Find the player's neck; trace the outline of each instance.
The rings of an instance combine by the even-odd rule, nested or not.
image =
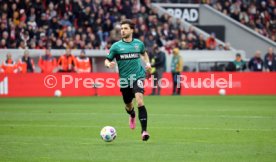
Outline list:
[[[131,42],[132,42],[133,38],[131,37],[127,37],[129,38],[123,38],[123,41],[128,43]]]

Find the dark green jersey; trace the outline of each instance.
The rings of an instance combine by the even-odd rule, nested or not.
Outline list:
[[[140,55],[145,53],[145,48],[144,43],[137,39],[134,39],[130,42],[126,42],[122,40],[118,41],[111,46],[109,53],[107,57],[108,60],[111,61],[115,58],[117,62],[119,70],[120,79],[127,80],[129,81],[127,83],[121,81],[121,86],[129,85],[130,82],[130,78],[134,78],[134,80],[140,79],[141,78],[145,78],[145,69],[142,67],[141,62]]]

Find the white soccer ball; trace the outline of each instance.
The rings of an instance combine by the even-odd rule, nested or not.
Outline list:
[[[56,97],[60,97],[62,94],[63,93],[59,90],[55,90],[54,95]]]
[[[220,95],[222,96],[226,95],[226,90],[224,89],[220,89],[219,92]]]
[[[106,126],[104,127],[103,127],[100,133],[101,138],[106,142],[110,142],[114,140],[116,138],[117,134],[115,128],[111,126]]]

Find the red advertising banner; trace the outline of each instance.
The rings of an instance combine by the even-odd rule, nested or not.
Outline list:
[[[53,96],[57,90],[61,92],[62,96],[92,96],[96,95],[101,96],[113,96],[120,95],[119,78],[117,73],[90,73],[86,74],[66,73],[44,74],[32,73],[34,74],[0,74],[0,97],[17,97],[40,96]],[[276,95],[276,73],[268,73],[262,72],[258,73],[246,72],[225,73],[223,72],[211,73],[182,73],[180,77],[181,95],[219,95],[219,91],[223,88],[227,95]],[[172,77],[170,73],[164,73],[163,79],[159,82],[162,88],[161,95],[171,95],[173,87]],[[144,81],[145,91],[145,95],[150,94],[153,86],[153,77]]]

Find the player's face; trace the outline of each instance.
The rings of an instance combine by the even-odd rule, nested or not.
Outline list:
[[[133,31],[133,28],[132,30],[128,24],[122,24],[121,27],[121,37],[124,38],[128,38],[132,35]]]

